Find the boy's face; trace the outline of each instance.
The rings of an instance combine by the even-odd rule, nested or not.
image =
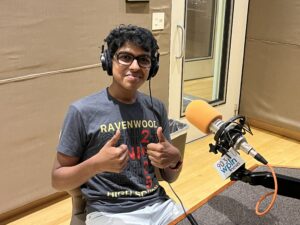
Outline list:
[[[124,44],[121,48],[118,49],[114,56],[112,60],[113,83],[121,88],[125,89],[128,91],[135,91],[147,80],[151,65],[151,60],[150,53],[145,51],[139,47],[129,42]],[[150,67],[149,64],[149,59],[150,61]]]

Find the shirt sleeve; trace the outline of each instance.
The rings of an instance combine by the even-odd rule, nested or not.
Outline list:
[[[81,157],[81,156],[83,152],[87,137],[85,128],[84,123],[82,117],[80,113],[75,106],[71,105],[66,115],[60,135],[59,140],[58,146],[57,147],[57,151],[66,155],[71,156],[77,157]]]

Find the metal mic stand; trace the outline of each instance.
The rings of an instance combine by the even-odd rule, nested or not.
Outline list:
[[[273,177],[271,172],[253,172],[245,168],[245,164],[241,167],[230,176],[231,181],[235,181],[239,180],[254,186],[259,185],[272,189],[274,189],[274,182]],[[278,194],[284,196],[300,199],[300,179],[295,178],[279,174],[276,173],[277,180],[278,186]]]

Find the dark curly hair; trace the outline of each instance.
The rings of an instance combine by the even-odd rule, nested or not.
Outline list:
[[[156,57],[159,48],[157,42],[157,41],[149,30],[144,28],[133,25],[125,25],[123,24],[112,30],[109,34],[104,40],[107,44],[108,51],[111,58],[113,58],[114,55],[119,48],[123,46],[126,42],[130,42],[146,51],[146,52],[150,52],[152,60]]]

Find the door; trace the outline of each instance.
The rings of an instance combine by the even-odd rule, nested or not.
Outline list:
[[[204,134],[186,120],[184,115],[186,106],[193,100],[198,99],[202,99],[208,102],[222,114],[225,121],[235,115],[238,108],[245,38],[246,25],[248,5],[248,1],[220,0],[177,0],[172,2],[172,18],[170,54],[169,105],[169,117],[189,124],[189,128],[187,138],[187,142],[194,140],[203,136]]]

